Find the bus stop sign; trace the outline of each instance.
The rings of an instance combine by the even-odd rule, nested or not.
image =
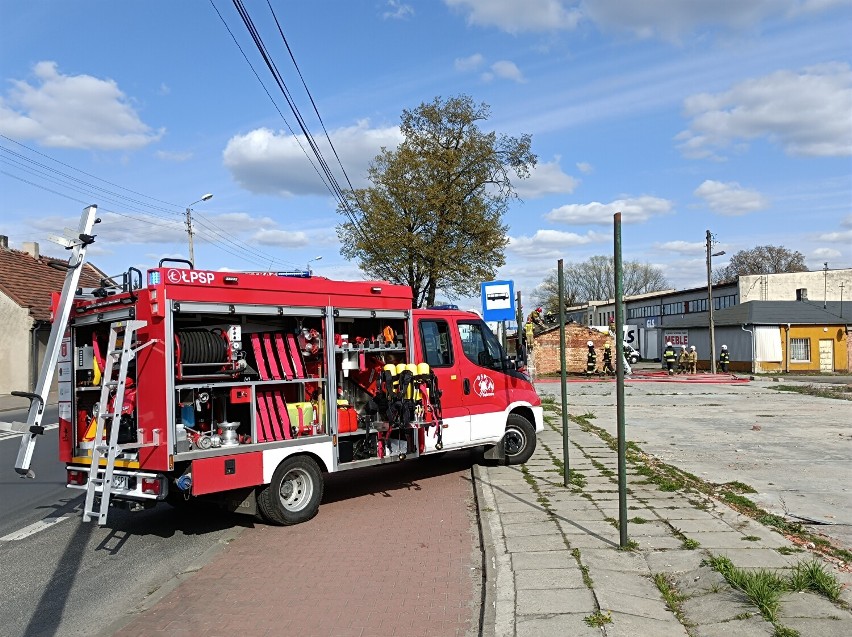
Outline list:
[[[513,281],[493,281],[481,283],[482,318],[487,322],[493,321],[516,320],[515,307],[514,286]]]

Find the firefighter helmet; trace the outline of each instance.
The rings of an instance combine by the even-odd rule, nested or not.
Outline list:
[[[727,345],[723,344],[721,347],[722,350],[728,350]]]
[[[587,342],[587,346],[589,347],[593,347],[594,345],[593,340],[592,342],[591,340]]]
[[[673,346],[672,345],[671,341],[667,341],[666,344],[667,347]]]

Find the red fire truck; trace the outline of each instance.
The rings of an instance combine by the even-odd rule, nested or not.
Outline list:
[[[230,510],[257,515],[274,524],[296,524],[315,516],[322,497],[324,473],[390,463],[466,447],[485,446],[486,456],[520,464],[530,458],[543,425],[541,402],[528,378],[513,367],[487,325],[477,315],[457,310],[412,310],[410,288],[383,282],[340,282],[318,277],[199,270],[165,261],[144,275],[134,268],[97,289],[77,291],[58,352],[60,459],[67,464],[68,486],[88,492],[83,517],[105,523],[109,504],[145,508],[164,500],[177,506],[197,498],[217,499]],[[17,469],[22,473],[29,469],[24,439]]]

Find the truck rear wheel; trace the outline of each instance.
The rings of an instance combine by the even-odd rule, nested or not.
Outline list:
[[[517,414],[510,414],[507,420],[506,431],[503,438],[504,451],[507,465],[522,464],[528,461],[536,448],[536,434],[534,426],[525,418]]]
[[[269,523],[277,525],[292,525],[308,521],[317,514],[323,492],[323,482],[321,470],[316,461],[307,456],[297,456],[283,460],[275,470],[271,483],[262,488],[257,497],[258,506],[262,515]]]

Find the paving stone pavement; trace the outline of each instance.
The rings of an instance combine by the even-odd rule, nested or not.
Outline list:
[[[819,558],[803,552],[778,533],[701,494],[662,491],[628,464],[628,535],[636,548],[624,551],[619,549],[617,469],[617,454],[596,435],[570,423],[570,469],[584,476],[585,486],[565,488],[558,468],[563,460],[561,420],[551,408],[535,454],[525,466],[480,466],[475,468],[487,567],[483,634],[499,637],[614,636],[692,637],[786,635],[830,637],[852,635],[849,585],[838,604],[812,592],[782,594],[775,623],[766,620],[748,596],[732,588],[722,575],[704,562],[713,556],[724,556],[741,569],[766,569],[785,577],[797,563]],[[654,577],[681,597],[677,615],[668,607]],[[850,580],[828,563],[824,566],[842,582]]]

